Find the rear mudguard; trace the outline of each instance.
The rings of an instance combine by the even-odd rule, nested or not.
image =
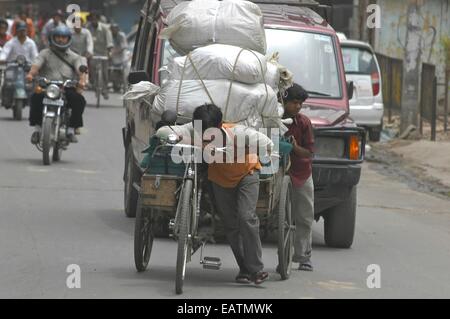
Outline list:
[[[16,88],[14,92],[14,99],[27,99],[27,93],[25,89],[23,88]]]

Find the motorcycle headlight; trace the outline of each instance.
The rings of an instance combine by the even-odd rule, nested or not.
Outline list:
[[[53,84],[52,84],[47,87],[46,92],[47,97],[51,99],[56,99],[60,97],[60,89],[57,85]]]

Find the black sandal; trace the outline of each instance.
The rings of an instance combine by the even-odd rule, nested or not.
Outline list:
[[[313,267],[311,263],[309,262],[305,263],[300,263],[298,270],[304,271],[308,271],[312,272],[313,271]]]

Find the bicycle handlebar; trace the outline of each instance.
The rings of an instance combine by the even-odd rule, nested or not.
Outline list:
[[[107,56],[92,56],[91,59],[93,60],[104,61],[109,60],[109,57]]]

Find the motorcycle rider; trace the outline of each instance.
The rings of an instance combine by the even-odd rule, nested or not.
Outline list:
[[[8,23],[5,19],[1,19],[0,17],[0,56],[4,46],[11,38],[11,36],[7,33],[9,25]],[[4,70],[0,69],[0,84],[3,85],[2,81],[3,75],[2,76],[3,71]],[[4,64],[4,62],[0,61],[0,65]]]
[[[113,66],[117,66],[121,67],[121,72],[123,73],[125,69],[125,53],[128,47],[126,36],[124,32],[120,31],[119,25],[114,22],[111,26],[111,31],[113,39],[114,46],[111,52],[111,62]],[[119,91],[120,87],[114,87],[115,91]],[[119,82],[120,83],[123,81]]]
[[[94,55],[99,56],[106,56],[110,57],[111,53],[111,50],[114,46],[111,32],[107,26],[99,21],[100,19],[100,14],[97,12],[91,12],[88,18],[89,22],[88,27],[89,31],[91,32],[94,43]],[[102,95],[106,101],[109,97],[108,90],[109,76],[108,71],[109,61],[101,61],[102,73],[103,80]],[[90,63],[90,67],[91,81],[95,87],[97,85],[93,70],[93,65],[94,64]]]
[[[11,37],[8,33],[8,26],[9,28],[8,22],[4,19],[0,18],[0,52],[2,47],[3,48],[6,43],[11,39]]]
[[[64,20],[64,13],[60,10],[58,10],[53,13],[52,17],[44,26],[41,33],[41,42],[44,47],[48,47],[49,45],[49,41],[48,37],[55,28],[64,23],[63,18]]]
[[[33,19],[29,18],[26,11],[22,9],[19,13],[17,18],[14,22],[13,26],[12,27],[12,34],[16,36],[17,28],[16,30],[17,25],[20,21],[25,22],[27,26],[27,36],[32,39],[34,40],[36,34]]]
[[[16,28],[17,36],[14,37],[4,45],[2,52],[0,54],[0,61],[6,61],[8,62],[15,61],[18,55],[22,55],[25,56],[26,60],[30,63],[35,59],[38,54],[37,46],[34,41],[27,36],[27,25],[23,22],[18,22]]]
[[[94,45],[91,33],[88,29],[81,26],[82,25],[75,25],[72,32],[72,41],[71,50],[80,55],[88,59],[93,56]]]
[[[49,39],[50,48],[42,50],[32,65],[30,72],[27,76],[27,80],[30,81],[37,75],[44,77],[50,80],[63,81],[78,78],[79,82],[77,89],[69,88],[65,89],[67,105],[72,111],[67,136],[70,142],[76,143],[75,128],[82,127],[83,123],[82,115],[86,104],[86,101],[82,94],[86,81],[86,74],[79,71],[80,66],[83,65],[83,58],[71,50],[72,34],[71,30],[65,25],[60,25],[53,30]],[[32,135],[31,140],[33,144],[39,143],[42,122],[43,102],[45,93],[34,93],[31,98],[30,119],[30,126],[35,126],[35,131]]]

